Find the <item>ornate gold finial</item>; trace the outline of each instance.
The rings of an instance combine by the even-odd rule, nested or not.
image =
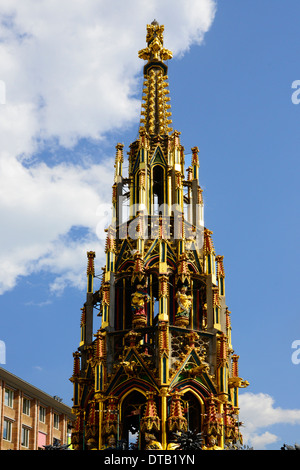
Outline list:
[[[148,62],[159,61],[163,61],[171,59],[173,55],[171,51],[163,47],[163,38],[164,26],[159,24],[155,19],[150,25],[147,25],[147,33],[146,37],[147,47],[139,51],[139,56],[141,59],[148,60]]]
[[[148,392],[147,393],[147,400],[144,415],[141,420],[141,423],[140,428],[142,432],[147,433],[152,432],[156,432],[160,430],[160,419],[157,413],[157,410],[155,401],[154,396],[154,392],[150,391]]]
[[[91,274],[92,275],[94,276],[95,272],[94,267],[94,258],[96,257],[95,252],[91,251],[87,252],[88,263],[87,264],[87,275]]]
[[[92,293],[93,291],[93,279],[95,275],[94,262],[94,258],[96,257],[95,252],[91,251],[90,251],[88,252],[87,253],[88,262],[87,265],[87,291],[88,293]]]
[[[181,394],[176,389],[171,399],[170,412],[169,418],[167,419],[168,425],[169,430],[173,432],[178,432],[187,431],[188,427],[188,422],[184,415],[183,405],[181,399]]]
[[[118,181],[120,176],[122,176],[122,172],[123,156],[123,151],[124,145],[120,143],[119,142],[116,146],[115,168],[115,180],[117,180]]]
[[[155,19],[150,25],[147,25],[147,35],[146,37],[147,47],[139,51],[138,55],[141,59],[148,60],[144,68],[144,83],[141,125],[145,126],[140,130],[144,129],[151,134],[169,134],[173,129],[168,126],[172,122],[170,118],[171,114],[169,101],[170,101],[167,79],[167,67],[164,61],[172,58],[172,52],[163,47],[163,37],[164,25],[159,25]]]

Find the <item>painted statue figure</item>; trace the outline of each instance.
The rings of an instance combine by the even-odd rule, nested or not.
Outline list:
[[[158,441],[157,440],[154,434],[146,433],[145,434],[145,442],[146,440],[145,450],[162,450],[163,448],[160,442]]]
[[[112,434],[107,437],[105,445],[102,448],[102,450],[108,449],[112,449],[116,448],[116,439],[114,435]]]
[[[207,446],[204,446],[203,449],[206,450],[222,450],[222,448],[217,445],[217,440],[215,436],[212,435],[208,437],[208,441]]]
[[[187,294],[187,288],[188,287],[184,286],[176,293],[176,298],[178,305],[178,306],[175,318],[175,325],[178,326],[184,327],[188,326],[190,318],[190,314],[192,303],[192,297],[188,295]]]
[[[138,284],[136,291],[132,294],[131,305],[133,316],[132,323],[134,327],[139,328],[147,325],[147,315],[145,307],[145,303],[151,300],[150,296],[144,292],[142,285]]]

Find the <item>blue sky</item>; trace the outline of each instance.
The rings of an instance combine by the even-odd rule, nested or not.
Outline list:
[[[55,2],[3,1],[0,10],[0,80],[5,86],[5,100],[0,100],[0,212],[1,216],[0,281],[1,340],[5,345],[6,355],[3,367],[50,394],[62,397],[71,406],[73,354],[79,343],[80,310],[85,300],[86,250],[96,250],[96,271],[100,273],[104,263],[99,206],[110,201],[116,143],[123,142],[126,149],[137,136],[142,88],[142,63],[136,53],[145,46],[146,25],[155,18],[165,26],[165,46],[175,53],[168,65],[173,128],[180,131],[188,167],[191,147],[198,146],[200,150],[200,183],[204,191],[205,225],[212,230],[216,253],[224,255],[227,306],[231,309],[233,346],[239,357],[239,373],[251,385],[240,393],[241,416],[245,424],[243,431],[248,443],[258,449],[279,449],[282,444],[300,442],[299,364],[292,362],[294,341],[300,340],[300,321],[298,301],[299,229],[298,191],[300,128],[300,104],[292,101],[293,83],[300,79],[299,58],[299,24],[300,5],[297,0],[190,1],[131,1],[95,2]],[[99,325],[99,318],[95,316],[95,330]]]

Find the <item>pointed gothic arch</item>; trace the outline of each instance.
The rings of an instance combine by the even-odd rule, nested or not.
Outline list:
[[[123,424],[120,428],[120,438],[125,440],[128,444],[135,445],[140,450],[142,437],[140,431],[140,421],[144,411],[146,403],[146,396],[144,391],[137,387],[135,387],[126,392],[122,397],[120,401],[120,422]]]
[[[193,389],[188,387],[185,390],[182,396],[182,400],[184,404],[185,408],[185,412],[189,430],[199,433],[202,431],[205,414],[205,405],[203,400],[201,396],[194,391]]]
[[[157,163],[152,166],[151,171],[151,180],[152,184],[151,185],[152,189],[151,200],[151,206],[152,210],[151,211],[152,215],[165,215],[165,207],[164,207],[167,203],[166,179],[165,168],[162,164]]]

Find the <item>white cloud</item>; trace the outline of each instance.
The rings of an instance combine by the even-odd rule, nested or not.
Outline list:
[[[285,409],[275,406],[275,401],[270,395],[262,393],[244,393],[239,396],[240,414],[240,418],[245,426],[242,430],[244,441],[253,446],[257,450],[265,449],[267,445],[279,441],[279,449],[283,442],[280,442],[281,437],[271,432],[272,425],[280,424],[284,425],[300,425],[300,409]]]
[[[113,175],[113,160],[104,159],[100,145],[107,132],[128,126],[137,121],[140,107],[141,85],[139,78],[143,64],[136,53],[145,46],[146,24],[156,19],[165,26],[165,45],[178,56],[195,43],[199,44],[211,26],[215,13],[215,2],[211,0],[127,0],[102,1],[84,0],[47,1],[23,0],[2,0],[0,8],[0,27],[1,83],[5,83],[5,104],[0,104],[0,217],[3,222],[0,235],[0,294],[14,287],[18,278],[39,269],[48,269],[57,276],[55,287],[61,289],[67,280],[77,286],[79,265],[71,255],[70,248],[79,256],[80,245],[86,246],[87,240],[96,245],[97,209],[101,203],[110,201]],[[34,164],[33,155],[46,145],[51,147],[52,143],[72,149],[81,138],[99,140],[99,161],[98,165],[84,162],[50,165],[47,161]],[[69,237],[73,226],[87,227],[89,233],[76,242]],[[112,148],[111,157],[116,152]]]
[[[253,435],[251,435],[249,439],[254,450],[266,450],[267,446],[274,443],[278,443],[278,451],[282,444],[283,443],[279,443],[279,438],[278,436],[267,431],[261,434],[257,434],[253,433]]]
[[[177,55],[187,50],[192,43],[200,43],[211,25],[215,14],[215,6],[212,0],[127,1],[116,0],[112,2],[87,0],[43,1],[26,0],[22,2],[10,0],[1,3],[0,12],[2,19],[1,37],[5,39],[1,45],[2,79],[6,83],[7,97],[7,115],[9,106],[25,107],[23,113],[17,120],[19,126],[27,122],[26,110],[30,109],[32,123],[28,129],[28,138],[35,133],[47,138],[57,136],[63,145],[72,145],[78,137],[98,138],[109,130],[123,126],[135,119],[140,108],[140,84],[136,82],[136,74],[141,70],[142,62],[137,56],[138,49],[145,47],[146,24],[155,18],[166,26],[165,43]],[[7,123],[15,123],[14,116]],[[138,92],[138,99],[132,98]],[[15,129],[19,136],[20,130]]]
[[[0,263],[2,267],[0,278],[0,291],[4,291],[14,286],[18,276],[28,274],[41,269],[62,273],[62,264],[70,273],[78,264],[77,256],[85,258],[77,251],[84,248],[91,249],[99,243],[100,231],[96,237],[97,226],[101,220],[101,214],[97,214],[96,208],[104,201],[109,202],[111,195],[112,176],[111,171],[112,161],[108,160],[101,165],[92,165],[86,168],[73,165],[62,164],[51,168],[43,164],[27,169],[16,159],[12,159],[4,164],[0,170],[0,206],[1,216],[5,223],[0,232]],[[75,241],[70,239],[70,228],[75,227],[84,227],[89,231],[89,237],[86,241],[86,234]]]
[[[32,272],[46,271],[54,275],[54,280],[51,282],[50,289],[52,293],[59,294],[63,293],[64,289],[69,286],[72,286],[82,290],[86,288],[86,271],[87,261],[86,252],[92,250],[96,252],[95,269],[95,274],[98,276],[102,274],[101,268],[104,264],[105,257],[104,250],[104,240],[98,240],[91,232],[87,236],[75,241],[68,235],[59,239],[52,243],[51,249],[46,253],[36,262],[32,264]]]

